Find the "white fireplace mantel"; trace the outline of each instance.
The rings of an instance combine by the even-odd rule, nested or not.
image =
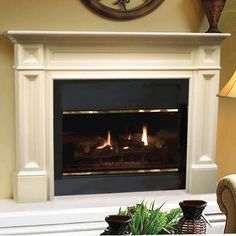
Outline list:
[[[184,33],[125,32],[79,32],[45,31],[8,31],[7,35],[15,45],[15,57],[16,119],[16,169],[14,181],[14,198],[20,202],[46,201],[54,199],[53,108],[53,80],[74,79],[78,80],[91,79],[183,79],[189,79],[188,135],[187,142],[187,176],[186,190],[191,193],[206,193],[215,192],[217,167],[215,160],[215,152],[218,102],[216,95],[218,91],[220,64],[220,44],[230,34]]]

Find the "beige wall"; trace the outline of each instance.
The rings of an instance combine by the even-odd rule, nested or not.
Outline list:
[[[11,179],[12,173],[14,169],[15,163],[14,157],[15,155],[15,148],[14,131],[15,127],[14,116],[15,115],[14,110],[14,72],[12,68],[13,56],[13,46],[6,37],[0,37],[0,198],[8,198],[12,196]]]
[[[13,46],[5,36],[1,35],[4,31],[11,30],[71,30],[102,31],[167,31],[190,32],[203,32],[207,26],[202,9],[200,0],[166,0],[159,9],[148,15],[142,18],[130,21],[121,22],[105,19],[94,14],[84,7],[79,0],[5,0],[1,0],[0,13],[0,105],[1,109],[0,136],[0,198],[12,198],[11,176],[13,173],[15,162],[14,157],[15,151],[14,113],[14,76],[12,68],[13,62]],[[220,107],[221,115],[220,113],[219,131],[220,137],[217,143],[221,144],[225,139],[232,143],[233,134],[228,136],[224,132],[225,119],[228,117],[227,113],[232,114],[233,107],[236,105],[235,102],[231,102],[224,101]],[[218,149],[218,153],[227,155],[233,157],[236,145],[232,145],[229,151],[226,151],[226,146],[219,145]],[[225,173],[229,170],[222,163],[222,155],[218,155],[218,160],[220,168],[220,174]],[[227,62],[223,63],[226,68],[223,73],[227,76],[232,69],[227,66]],[[230,46],[228,50],[226,43],[225,51],[230,52]],[[226,123],[233,125],[233,119]],[[236,108],[233,115],[236,116]]]
[[[220,178],[224,176],[224,175],[236,173],[236,99],[220,98],[219,101],[219,109],[218,128],[217,151],[217,163],[219,167],[218,176]],[[221,75],[220,88],[222,88],[236,69],[236,0],[228,0],[223,13],[219,26],[220,29],[225,32],[231,32],[231,37],[224,42],[222,46],[222,54],[221,67],[222,65]]]

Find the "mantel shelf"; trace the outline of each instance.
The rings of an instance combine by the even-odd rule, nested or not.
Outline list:
[[[113,40],[133,40],[134,38],[141,41],[154,40],[163,43],[189,44],[219,44],[226,38],[231,35],[228,33],[199,33],[177,32],[113,32],[91,31],[17,31],[13,30],[11,31],[7,31],[6,34],[11,40],[14,43],[49,43],[53,42],[60,43],[74,43],[78,42],[82,40],[96,40],[100,39]]]

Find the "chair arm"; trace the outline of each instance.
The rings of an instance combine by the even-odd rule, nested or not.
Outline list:
[[[226,215],[226,223],[224,232],[227,233],[236,233],[236,174],[232,174],[234,175],[229,175],[220,179],[218,183],[216,192],[217,196],[217,202],[221,211]]]

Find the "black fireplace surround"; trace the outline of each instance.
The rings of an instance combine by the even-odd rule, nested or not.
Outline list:
[[[100,193],[180,189],[185,188],[186,166],[188,87],[188,79],[112,79],[110,80],[54,80],[54,161],[55,195],[91,194]]]

